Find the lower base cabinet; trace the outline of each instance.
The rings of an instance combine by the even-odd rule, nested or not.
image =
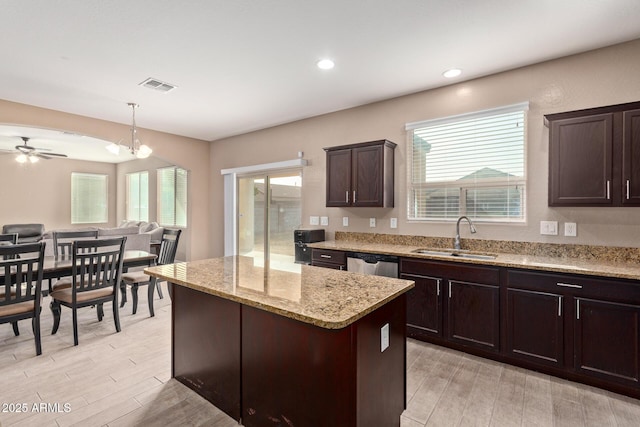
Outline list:
[[[416,281],[416,287],[407,294],[407,336],[592,385],[640,399],[640,285],[637,281],[476,265],[452,262],[440,262],[408,258],[400,258],[400,277]]]
[[[575,360],[575,368],[577,372],[624,384],[638,385],[640,380],[639,365],[640,359],[639,336],[640,306],[617,303],[583,298],[575,298],[576,314],[574,336]]]
[[[447,313],[447,338],[451,341],[489,351],[499,351],[499,286],[459,281],[449,279],[448,284]]]
[[[400,258],[400,277],[416,281],[416,287],[407,293],[407,336],[437,343],[451,342],[464,349],[473,349],[483,351],[498,352],[500,347],[499,323],[500,319],[499,268],[476,266],[455,263],[428,261],[416,259]]]
[[[515,358],[560,368],[563,366],[564,342],[564,332],[562,302],[562,296],[556,294],[523,289],[507,288],[506,293],[507,300],[505,313],[506,317],[506,328],[507,332],[506,349],[509,356]]]

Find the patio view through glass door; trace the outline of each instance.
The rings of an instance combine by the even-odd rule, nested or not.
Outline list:
[[[295,263],[293,231],[301,226],[301,192],[302,176],[301,171],[286,172],[246,176],[238,178],[238,197],[237,202],[238,228],[237,232],[238,254],[254,258],[254,264],[262,266],[268,263],[271,268],[283,270],[299,271],[299,265]]]

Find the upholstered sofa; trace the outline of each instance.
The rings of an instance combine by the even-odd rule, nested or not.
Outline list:
[[[43,224],[37,224],[34,223],[30,224],[7,224],[3,225],[2,230],[2,234],[18,234],[18,243],[30,243],[40,241],[43,237],[44,232],[45,228]]]
[[[151,241],[160,241],[164,228],[155,223],[151,223],[136,221],[124,221],[117,227],[104,228],[94,227],[88,227],[63,230],[52,230],[44,233],[43,239],[46,243],[45,252],[45,256],[54,256],[53,235],[53,231],[67,231],[98,230],[98,238],[105,237],[113,237],[126,236],[125,250],[139,250],[150,251],[150,245]]]

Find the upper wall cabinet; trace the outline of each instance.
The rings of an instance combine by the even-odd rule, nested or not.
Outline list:
[[[549,127],[549,206],[640,206],[640,102],[625,104],[547,115],[544,123]]]
[[[379,140],[363,143],[325,148],[326,154],[326,207],[394,207],[394,151],[396,144],[387,140]]]

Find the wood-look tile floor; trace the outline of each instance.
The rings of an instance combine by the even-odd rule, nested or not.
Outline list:
[[[170,360],[170,299],[155,299],[156,317],[149,318],[145,298],[142,294],[138,313],[132,316],[130,302],[120,312],[122,332],[116,334],[110,307],[105,307],[105,319],[98,323],[94,308],[79,311],[80,344],[73,347],[71,311],[63,307],[62,322],[58,334],[51,336],[52,317],[45,297],[42,317],[43,355],[37,358],[29,321],[20,321],[21,336],[14,337],[10,324],[0,324],[0,426],[164,426],[211,426],[216,427],[237,426],[236,422],[171,377]],[[407,408],[401,419],[401,427],[438,426],[640,426],[640,401],[601,390],[409,339],[408,343]]]

